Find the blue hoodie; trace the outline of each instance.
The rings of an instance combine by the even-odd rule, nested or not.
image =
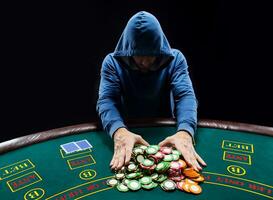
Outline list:
[[[158,21],[153,15],[145,11],[141,11],[134,15],[128,22],[119,40],[114,52],[107,55],[103,61],[101,71],[101,77],[99,89],[99,97],[97,103],[97,111],[101,119],[104,130],[112,137],[115,132],[118,128],[125,127],[124,119],[139,118],[166,117],[175,117],[177,121],[177,131],[182,130],[186,131],[193,136],[196,129],[197,121],[197,102],[189,75],[187,63],[185,57],[179,50],[171,48],[165,35],[164,34]],[[157,56],[156,61],[148,73],[141,72],[133,61],[132,56]]]

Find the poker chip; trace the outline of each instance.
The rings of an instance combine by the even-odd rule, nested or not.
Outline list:
[[[180,163],[180,168],[183,169],[185,169],[187,166],[186,162],[180,159],[178,161],[179,165]]]
[[[137,155],[136,160],[138,163],[142,163],[143,162],[145,158],[144,155],[140,154],[141,155]]]
[[[200,194],[202,192],[202,188],[198,185],[192,184],[192,186],[191,184],[189,188],[191,193],[196,194]]]
[[[144,145],[138,145],[140,146],[136,146],[144,150],[145,151],[148,147]]]
[[[171,154],[172,152],[172,148],[168,147],[161,147],[160,150],[161,152],[167,155],[167,154]]]
[[[179,160],[179,158],[180,156],[176,154],[171,154],[172,156],[172,160],[175,161]]]
[[[151,175],[152,180],[156,180],[157,179],[159,175],[156,173],[155,173]]]
[[[179,170],[180,168],[180,164],[178,162],[172,161],[170,164],[170,169]]]
[[[118,180],[117,180],[113,178],[106,181],[106,183],[107,185],[113,187],[117,185],[119,183]]]
[[[125,176],[125,174],[123,173],[118,173],[114,176],[117,177],[115,178],[119,180],[124,178]]]
[[[128,188],[131,190],[135,191],[140,189],[141,187],[141,185],[139,181],[135,180],[131,180],[128,184]]]
[[[138,166],[136,164],[132,163],[130,164],[129,164],[127,168],[128,168],[128,171],[132,172],[137,170]]]
[[[169,191],[177,189],[176,188],[176,183],[173,181],[169,180],[165,180],[161,185],[161,188],[164,190]]]
[[[203,182],[205,180],[203,176],[201,174],[199,177],[192,179],[193,181],[198,182]]]
[[[117,189],[121,192],[125,192],[129,191],[129,188],[125,185],[121,183],[117,185]]]
[[[151,146],[147,148],[146,151],[147,154],[156,154],[158,151],[159,150],[154,147],[151,147]]]
[[[126,175],[126,178],[129,179],[133,179],[138,177],[141,176],[141,173],[133,172],[134,173],[130,173]]]
[[[187,178],[184,180],[188,183],[192,185],[192,184],[197,185],[198,183],[190,179]]]
[[[127,186],[130,181],[130,180],[125,178],[125,179],[122,180],[122,183]]]
[[[183,190],[189,193],[190,193],[190,184],[185,182],[182,186]]]
[[[140,181],[141,184],[144,185],[150,184],[152,182],[152,178],[147,176],[145,176],[141,178]]]
[[[150,184],[142,185],[142,188],[149,190],[154,188],[158,185],[155,186],[155,183],[151,182]]]
[[[181,152],[177,150],[172,150],[172,154],[174,154],[180,156],[181,156]]]
[[[144,154],[144,150],[141,148],[134,148],[133,151],[134,156],[135,155]]]
[[[163,159],[165,154],[161,153],[163,152],[158,151],[154,156],[158,159],[160,160]]]
[[[186,168],[186,170],[185,168],[183,172],[185,175],[186,176],[190,178],[197,178],[201,175],[192,168]]]
[[[144,159],[142,163],[144,166],[148,167],[154,165],[154,161],[153,161],[149,159]]]
[[[172,155],[165,155],[163,159],[163,161],[167,161],[168,162],[173,161],[173,159]]]
[[[152,145],[148,146],[142,145],[136,145],[133,149],[131,159],[128,165],[124,166],[119,170],[115,171],[115,177],[107,180],[106,183],[109,187],[113,187],[121,192],[136,191],[142,189],[146,190],[150,190],[159,186],[165,191],[169,191],[178,190],[194,194],[199,194],[203,191],[200,185],[205,180],[204,176],[200,173],[196,171],[191,167],[187,166],[187,163],[183,159],[181,152],[171,147],[161,147],[161,148],[157,145]]]
[[[185,183],[182,179],[182,181],[176,183],[177,189],[181,190],[182,192],[183,190],[183,184]]]

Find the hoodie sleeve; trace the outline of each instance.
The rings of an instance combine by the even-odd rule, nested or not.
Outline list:
[[[197,102],[193,88],[192,83],[189,76],[188,67],[185,57],[180,53],[179,53],[173,70],[171,74],[171,89],[173,94],[174,100],[174,112],[177,122],[177,131],[183,130],[189,132],[194,140],[194,134],[196,130],[197,126]]]
[[[110,60],[110,56],[107,56],[104,60],[102,64],[101,73],[101,77],[99,89],[99,95],[96,108],[100,118],[101,119],[104,130],[111,136],[109,137],[113,137],[113,135],[117,129],[122,127],[126,127],[120,114],[118,108],[120,104],[121,99],[121,95],[120,82],[118,75],[117,77],[117,72]]]

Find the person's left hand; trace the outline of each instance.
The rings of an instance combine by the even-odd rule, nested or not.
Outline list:
[[[192,138],[190,134],[188,132],[184,131],[178,131],[177,133],[173,135],[166,138],[166,139],[159,143],[160,148],[161,147],[164,146],[172,146],[174,147],[181,152],[187,164],[192,167],[197,171],[202,170],[202,167],[198,164],[200,163],[204,166],[206,166],[206,164],[203,160],[196,152],[194,148]]]

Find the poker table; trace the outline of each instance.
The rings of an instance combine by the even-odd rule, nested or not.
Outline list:
[[[44,199],[48,200],[91,199],[147,200],[156,199],[187,199],[206,200],[221,199],[225,200],[240,199],[254,200],[259,199],[273,199],[273,128],[258,125],[215,120],[199,120],[197,132],[195,138],[195,149],[208,165],[201,173],[205,176],[205,182],[201,183],[202,193],[197,195],[178,190],[167,192],[158,187],[148,191],[143,189],[133,192],[131,191],[124,193],[106,185],[106,180],[114,176],[109,166],[113,153],[113,141],[101,128],[100,123],[89,123],[55,129],[25,136],[8,141],[0,143],[0,198],[4,200],[23,200]],[[141,135],[147,141],[151,144],[157,144],[165,138],[176,132],[176,122],[172,119],[149,119],[141,121],[133,120],[126,122],[131,131]],[[85,139],[90,142],[93,148],[67,154],[60,148],[62,144]]]

